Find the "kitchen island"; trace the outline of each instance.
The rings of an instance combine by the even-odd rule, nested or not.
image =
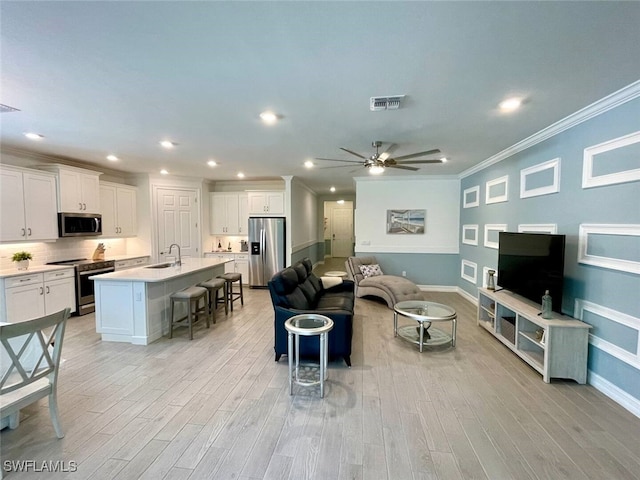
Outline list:
[[[96,331],[101,334],[104,341],[126,342],[138,345],[148,345],[169,332],[170,320],[170,295],[177,291],[215,277],[224,273],[224,264],[230,260],[224,260],[205,258],[188,258],[179,266],[169,266],[162,264],[124,270],[90,277],[94,282],[96,310]],[[176,316],[185,314],[176,305]]]

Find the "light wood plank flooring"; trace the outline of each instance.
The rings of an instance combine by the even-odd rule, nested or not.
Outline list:
[[[289,397],[286,358],[275,364],[273,354],[272,309],[267,290],[246,290],[245,305],[226,317],[219,309],[217,324],[208,330],[200,324],[189,342],[185,330],[146,347],[99,341],[92,315],[70,319],[63,351],[64,363],[60,377],[59,401],[65,438],[57,440],[49,419],[46,399],[24,410],[19,429],[1,431],[1,461],[25,460],[77,462],[76,473],[8,473],[5,478],[134,479],[444,479],[640,479],[640,420],[588,385],[581,386],[569,381],[544,384],[541,377],[475,323],[475,306],[454,293],[425,294],[425,298],[452,305],[459,313],[457,348],[438,348],[419,353],[416,347],[392,336],[392,312],[383,304],[370,300],[357,299],[351,370],[341,362],[331,362],[325,399],[318,398],[317,391],[300,389]]]

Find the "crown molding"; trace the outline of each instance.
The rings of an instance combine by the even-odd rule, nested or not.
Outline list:
[[[546,140],[558,134],[590,119],[595,117],[634,99],[640,97],[640,80],[631,84],[593,103],[515,144],[459,174],[458,178],[461,179],[476,173],[488,167],[506,159],[522,151]]]

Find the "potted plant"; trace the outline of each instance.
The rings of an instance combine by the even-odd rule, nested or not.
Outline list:
[[[17,263],[18,270],[24,270],[28,269],[29,264],[29,260],[32,260],[32,256],[30,252],[22,251],[20,252],[14,253],[12,257],[12,261]]]

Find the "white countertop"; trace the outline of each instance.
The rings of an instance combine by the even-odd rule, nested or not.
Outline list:
[[[99,281],[123,281],[145,282],[149,283],[162,282],[198,271],[204,270],[227,263],[230,260],[221,260],[210,258],[193,258],[184,259],[181,266],[173,266],[155,269],[148,266],[129,269],[89,277],[90,280]]]
[[[235,250],[229,251],[225,250],[222,250],[218,251],[212,251],[204,252],[205,255],[210,254],[218,255],[231,254],[247,254],[250,252],[246,251],[239,251]]]
[[[141,254],[137,255],[128,254],[124,254],[122,255],[113,255],[105,256],[105,260],[112,260],[116,261],[129,260],[133,259],[150,257],[150,255]]]
[[[16,268],[10,269],[0,270],[0,278],[6,278],[24,275],[42,273],[59,270],[70,269],[74,269],[74,266],[64,265],[30,265],[27,270],[19,270]]]

